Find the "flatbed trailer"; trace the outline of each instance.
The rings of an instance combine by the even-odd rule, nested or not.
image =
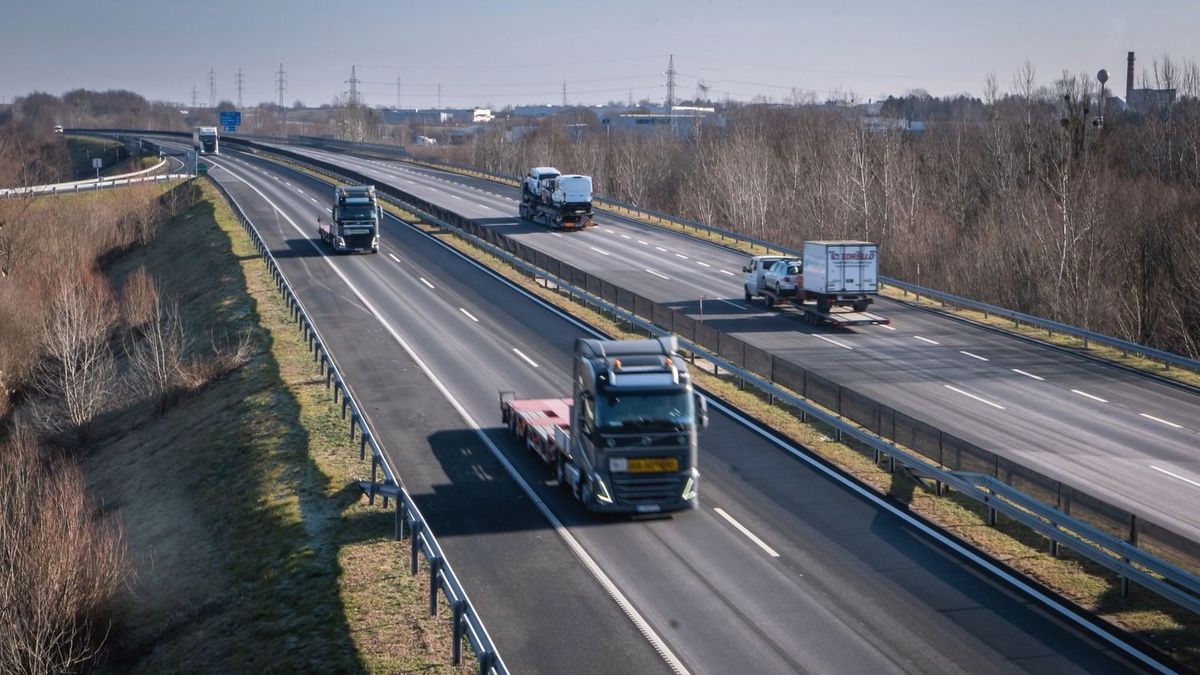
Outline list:
[[[561,454],[565,460],[570,458],[569,443],[570,413],[572,402],[571,398],[552,399],[521,399],[511,398],[509,391],[501,394],[501,407],[502,419],[512,433],[544,461],[549,464],[556,464]]]

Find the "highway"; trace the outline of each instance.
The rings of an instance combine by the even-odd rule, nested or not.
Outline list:
[[[1195,390],[881,297],[874,310],[893,319],[892,325],[842,329],[815,327],[743,301],[741,268],[746,255],[606,213],[597,214],[598,226],[583,232],[556,233],[516,219],[517,188],[397,162],[363,158],[309,148],[287,146],[290,150],[340,164],[503,231],[507,235],[617,284],[697,317],[703,296],[705,321],[742,339],[976,445],[1098,497],[1197,541],[1200,535],[1200,398]]]
[[[229,149],[211,161],[213,178],[225,184],[265,238],[331,349],[409,491],[415,496],[513,672],[1026,672],[1124,672],[1133,668],[1119,650],[1092,637],[932,539],[921,526],[870,495],[853,491],[761,431],[716,408],[701,444],[701,508],[668,518],[635,520],[591,516],[554,483],[552,472],[501,430],[496,393],[503,388],[529,396],[556,396],[568,389],[572,342],[586,331],[424,235],[389,217],[383,228],[379,255],[333,257],[315,238],[316,218],[324,212],[331,188],[304,175]]]

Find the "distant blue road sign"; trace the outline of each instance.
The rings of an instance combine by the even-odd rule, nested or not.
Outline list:
[[[241,124],[241,111],[226,111],[220,113],[220,125],[227,128],[226,131],[233,131]]]
[[[223,126],[221,130],[227,133],[232,133],[236,132],[237,128],[236,126]]]

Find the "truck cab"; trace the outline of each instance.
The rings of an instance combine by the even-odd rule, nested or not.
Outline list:
[[[381,209],[376,196],[375,186],[371,185],[335,186],[330,219],[318,217],[318,228],[320,236],[331,248],[334,252],[364,252],[379,253],[379,225],[381,218]]]
[[[559,457],[559,477],[589,509],[596,511],[652,513],[695,508],[699,477],[696,467],[698,430],[707,425],[707,409],[703,398],[695,394],[685,361],[677,354],[674,336],[650,340],[616,341],[577,338],[568,457]]]

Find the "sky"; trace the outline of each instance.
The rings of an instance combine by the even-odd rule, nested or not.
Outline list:
[[[1126,52],[1137,52],[1139,74],[1156,55],[1200,61],[1200,0],[1057,1],[851,0],[817,3],[800,0],[596,0],[580,1],[360,0],[356,2],[247,0],[90,0],[3,0],[0,28],[0,103],[36,90],[57,94],[75,88],[132,90],[152,99],[191,103],[193,86],[200,106],[209,103],[209,69],[213,69],[217,100],[237,101],[237,72],[242,69],[244,105],[277,100],[276,73],[281,63],[286,74],[285,103],[321,104],[347,93],[353,64],[366,104],[425,108],[442,107],[476,107],[562,102],[564,81],[569,104],[665,98],[668,56],[674,54],[678,99],[693,98],[702,83],[713,100],[789,99],[793,88],[813,92],[818,99],[851,92],[861,101],[921,88],[934,95],[981,94],[985,75],[994,71],[1004,89],[1026,59],[1035,66],[1040,82],[1047,85],[1065,69],[1091,76],[1105,67],[1118,94],[1123,94]]]

